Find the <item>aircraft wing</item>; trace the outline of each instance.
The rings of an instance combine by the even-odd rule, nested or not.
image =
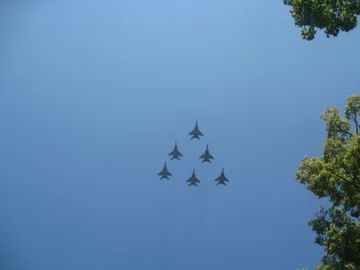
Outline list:
[[[178,151],[178,155],[182,157],[183,155],[179,152]]]
[[[210,154],[209,153],[209,158],[212,159],[214,159],[214,157]]]
[[[222,176],[220,176],[214,181],[225,182],[229,182],[229,181],[226,177]]]
[[[194,135],[194,130],[193,130],[187,135]]]
[[[205,157],[205,153],[198,158],[200,159],[204,159]]]
[[[198,134],[201,136],[203,136],[203,133],[200,131],[198,131]]]
[[[190,178],[185,182],[192,182],[192,178]]]
[[[173,151],[168,154],[168,156],[176,155],[175,154],[175,152]]]
[[[162,171],[158,173],[158,177],[159,176],[163,174],[163,171]]]
[[[172,174],[168,171],[167,170],[167,175],[172,176]]]

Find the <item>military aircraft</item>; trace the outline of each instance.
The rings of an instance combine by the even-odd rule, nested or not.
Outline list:
[[[165,177],[168,181],[169,180],[168,176],[172,176],[172,174],[167,170],[166,161],[164,165],[164,166],[161,172],[158,173],[158,176],[161,176],[160,180],[164,179]]]
[[[197,120],[194,128],[188,135],[192,136],[191,139],[191,140],[195,138],[197,138],[199,141],[200,139],[199,135],[200,136],[204,136],[202,132],[201,132],[198,127],[198,123]]]
[[[220,176],[214,180],[218,182],[217,185],[221,184],[226,185],[225,181],[226,182],[229,182],[229,180],[225,177],[224,172],[224,168],[223,168]]]
[[[199,157],[199,159],[203,159],[202,163],[206,162],[211,163],[211,160],[209,159],[214,159],[214,158],[210,153],[208,148],[208,144],[206,147],[205,153]]]
[[[195,185],[193,186],[197,186],[197,183],[201,183],[200,182],[197,178],[195,174],[195,169],[193,169],[193,172],[191,176],[186,182],[189,182],[189,185],[187,186]]]
[[[176,159],[180,160],[179,156],[180,157],[184,156],[179,152],[177,144],[177,142],[175,142],[175,145],[173,151],[168,154],[170,156],[172,156],[171,160]]]

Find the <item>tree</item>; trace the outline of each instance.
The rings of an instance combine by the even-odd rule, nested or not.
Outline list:
[[[323,29],[327,37],[334,36],[334,37],[338,36],[339,32],[343,31],[347,32],[353,29],[357,26],[357,16],[360,15],[360,0],[283,0],[284,4],[293,7],[290,11],[297,27],[302,27],[302,38],[306,40],[312,40],[315,38],[316,28]]]
[[[309,221],[309,225],[318,234],[314,242],[326,248],[322,261],[323,265],[317,267],[318,270],[333,269],[360,269],[360,171],[360,95],[355,95],[347,98],[347,103],[345,107],[345,118],[341,118],[339,110],[336,107],[328,108],[319,116],[325,121],[327,132],[326,141],[323,147],[323,156],[309,159],[306,155],[296,173],[296,180],[303,184],[307,185],[307,189],[314,193],[319,198],[328,198],[331,206],[327,209],[322,208],[315,216],[315,219]]]

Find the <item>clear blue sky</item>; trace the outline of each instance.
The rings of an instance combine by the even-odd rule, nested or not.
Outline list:
[[[141,1],[137,0],[107,1],[47,1],[3,1],[0,7],[0,203],[0,268],[6,270],[134,270],[143,269],[166,270],[239,270],[293,270],[303,267],[313,268],[321,261],[322,249],[314,243],[315,235],[307,224],[322,203],[303,186],[294,180],[296,169],[305,155],[321,155],[326,130],[318,115],[328,106],[343,107],[348,96],[359,92],[358,70],[354,64],[359,62],[359,29],[329,40],[321,32],[313,42],[303,41],[283,1],[189,1]],[[212,164],[201,164],[199,158],[207,143],[215,159]],[[190,140],[188,135],[197,120],[204,135],[202,141]],[[157,175],[166,160],[173,176],[170,181],[160,181]],[[224,167],[230,182],[227,186],[216,186],[214,180]],[[176,140],[184,156],[181,161],[168,159]],[[185,184],[194,167],[201,182],[198,188]]]

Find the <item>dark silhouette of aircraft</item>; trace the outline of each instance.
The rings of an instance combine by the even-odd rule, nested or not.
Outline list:
[[[172,156],[171,160],[175,159],[180,160],[179,156],[180,157],[184,156],[179,152],[177,144],[177,142],[175,142],[175,145],[173,151],[168,154],[170,156]]]
[[[191,185],[197,186],[197,183],[201,183],[200,182],[197,178],[195,173],[195,169],[193,169],[193,172],[191,176],[186,182],[190,183],[189,184],[188,186],[192,186]]]
[[[199,130],[198,126],[198,122],[197,120],[194,128],[188,135],[192,136],[191,139],[191,140],[195,138],[197,138],[199,141],[200,139],[199,135],[200,136],[204,136],[202,132]]]
[[[203,159],[202,163],[206,162],[211,163],[211,160],[209,159],[214,159],[214,158],[210,153],[208,148],[208,144],[206,147],[205,153],[199,157],[199,159]]]
[[[166,165],[166,161],[164,165],[164,166],[161,172],[158,173],[158,176],[161,176],[160,180],[164,179],[164,178],[168,180],[169,180],[168,176],[172,176],[172,175],[168,170]]]
[[[230,182],[229,181],[225,176],[224,172],[224,168],[223,167],[221,174],[218,178],[215,179],[216,182],[218,182],[217,185],[221,184],[226,185],[225,181],[226,182]]]

